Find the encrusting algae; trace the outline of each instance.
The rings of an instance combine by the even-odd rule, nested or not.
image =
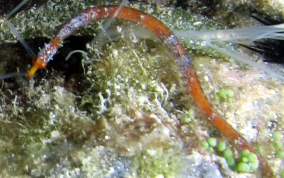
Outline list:
[[[14,83],[5,83],[2,89],[1,108],[2,133],[1,138],[2,176],[37,177],[41,176],[48,177],[80,177],[184,177],[195,174],[188,171],[186,155],[195,156],[199,158],[197,152],[202,154],[204,160],[210,164],[215,161],[221,164],[223,159],[206,151],[201,147],[200,141],[210,135],[223,139],[207,122],[203,115],[196,107],[183,86],[177,68],[163,45],[148,39],[141,39],[134,33],[117,41],[102,45],[94,40],[87,45],[87,58],[83,59],[81,67],[84,69],[78,82],[78,74],[71,76],[67,86],[63,78],[55,71],[48,74],[49,78],[45,79],[34,79],[24,83],[23,87],[15,89]],[[282,107],[284,102],[282,97],[284,89],[279,81],[270,81],[266,78],[259,79],[263,74],[257,70],[251,69],[244,70],[233,62],[211,59],[203,57],[196,57],[194,64],[198,73],[202,86],[214,105],[227,118],[231,125],[238,129],[249,141],[264,146],[264,155],[268,155],[269,161],[276,173],[280,171],[281,159],[275,157],[271,154],[272,146],[266,145],[270,140],[270,134],[276,129],[283,133],[281,126],[283,114]],[[55,25],[53,29],[59,28],[73,10],[75,14],[86,7],[97,4],[90,1],[85,4],[80,1],[67,1],[63,5],[56,1],[49,1],[45,7],[19,14],[13,21],[19,29],[24,28],[25,24],[16,23],[24,18],[31,23],[39,22],[38,26],[32,25],[25,30],[20,30],[26,37],[32,37],[36,34],[50,38],[57,32],[48,27]],[[214,101],[214,94],[223,88],[234,90],[233,103]],[[199,122],[182,125],[180,123],[188,114],[189,109],[193,110],[194,116]],[[96,24],[79,31],[76,35],[94,33]],[[232,172],[225,166],[217,169],[224,174],[237,177],[237,173]],[[62,10],[62,17],[57,13],[49,11],[44,18],[43,14],[49,9],[58,8]],[[125,24],[117,21],[117,34],[124,30]],[[48,21],[53,24],[46,27]],[[15,79],[19,84],[22,79]],[[253,177],[254,173],[246,176]],[[151,5],[145,8],[152,9]],[[37,20],[33,17],[38,15]]]

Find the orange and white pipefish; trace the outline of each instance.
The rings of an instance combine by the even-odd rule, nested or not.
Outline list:
[[[190,58],[177,38],[172,32],[172,31],[156,18],[150,15],[134,9],[133,8],[113,6],[98,6],[84,11],[73,18],[62,27],[52,41],[45,45],[33,62],[33,65],[27,74],[27,78],[32,78],[37,70],[45,68],[47,64],[53,57],[56,53],[58,48],[62,45],[64,39],[71,35],[74,31],[81,27],[86,25],[91,22],[103,19],[112,18],[129,21],[140,25],[154,33],[163,43],[171,54],[178,65],[181,72],[184,83],[192,96],[196,104],[202,112],[206,115],[208,119],[218,130],[242,149],[247,149],[257,155],[262,173],[267,176],[274,176],[271,169],[266,162],[250,144],[231,126],[225,121],[219,113],[215,111],[204,94],[199,82]]]

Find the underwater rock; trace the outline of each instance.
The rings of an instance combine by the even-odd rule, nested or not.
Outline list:
[[[24,0],[1,0],[0,3],[0,15],[2,15],[3,17],[3,15],[8,13],[20,3]],[[39,7],[47,2],[49,0],[29,0],[19,11],[23,10],[27,10],[33,7]]]
[[[182,86],[178,73],[163,45],[152,39],[144,39],[130,30],[128,35],[109,42],[101,45],[90,38],[84,38],[86,34],[92,36],[102,29],[103,23],[97,23],[78,31],[74,40],[66,41],[58,56],[51,68],[36,76],[20,88],[15,84],[13,79],[5,81],[1,90],[0,116],[2,123],[0,139],[1,147],[1,176],[68,177],[163,177],[202,176],[206,177],[227,175],[219,162],[213,159],[207,159],[209,154],[214,158],[216,153],[210,153],[201,147],[200,140],[212,136],[224,139],[211,126],[197,108]],[[203,88],[215,107],[226,116],[228,122],[237,129],[252,143],[262,145],[267,156],[276,173],[280,172],[281,159],[275,158],[272,146],[268,144],[271,132],[276,129],[283,130],[283,85],[281,81],[270,79],[260,71],[223,59],[222,55],[213,53],[211,48],[198,53],[199,49],[187,47],[188,51],[195,58],[194,62]],[[66,20],[86,7],[94,5],[94,1],[48,1],[46,6],[20,14],[12,20],[26,39],[40,37],[40,44],[36,44],[33,49],[41,48],[46,40],[51,38]],[[172,18],[172,13],[180,17],[183,11],[174,9],[159,10],[147,4],[134,3],[130,5],[155,15],[171,27],[194,27],[218,29],[220,25],[199,15],[189,17],[188,13],[183,15],[184,19]],[[25,70],[30,61],[22,49],[18,54],[10,55],[18,61],[6,68],[2,61],[4,71],[20,69]],[[214,94],[222,88],[231,89],[235,94],[232,103],[221,101],[214,101]],[[69,62],[64,60],[67,54],[76,48],[88,51],[87,59],[77,54]],[[116,31],[124,31],[127,27],[137,29],[132,25],[114,22]],[[3,43],[2,48],[14,53],[18,48],[7,43]],[[16,40],[5,33],[6,42]],[[245,177],[257,177],[257,174],[240,174]],[[5,56],[7,51],[3,50],[1,56]],[[188,118],[189,108],[193,114]],[[182,123],[186,118],[191,122]],[[76,72],[85,77],[77,77]],[[121,3],[112,1],[107,3]],[[58,12],[51,9],[59,9]],[[63,76],[69,76],[69,80]]]

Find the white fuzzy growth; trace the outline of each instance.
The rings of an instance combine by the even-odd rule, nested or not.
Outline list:
[[[53,46],[52,46],[48,43],[49,44],[45,44],[45,46],[40,52],[38,56],[38,57],[42,59],[43,61],[48,62],[53,59],[53,57],[56,53],[57,52],[57,48]]]
[[[106,104],[107,104],[108,99],[105,99],[102,94],[102,92],[99,92],[98,97],[99,95],[100,101],[100,106],[98,106],[100,110],[99,112],[98,110],[98,114],[101,114],[107,110]]]

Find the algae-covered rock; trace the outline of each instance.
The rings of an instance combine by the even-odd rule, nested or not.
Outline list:
[[[200,142],[210,136],[225,140],[209,123],[193,102],[183,84],[176,64],[163,44],[135,24],[119,21],[115,21],[104,33],[104,22],[93,23],[77,31],[75,41],[84,41],[82,49],[75,52],[66,63],[64,58],[72,51],[77,49],[67,44],[74,40],[66,40],[59,54],[48,69],[40,71],[32,80],[19,77],[2,81],[0,116],[2,127],[0,136],[1,176],[6,177],[175,177],[213,176],[240,176],[228,167],[225,160],[217,152],[213,154],[203,148]],[[202,86],[209,99],[230,124],[255,146],[259,145],[264,148],[263,154],[277,174],[281,172],[280,166],[283,160],[275,157],[273,145],[269,145],[273,131],[283,132],[283,81],[270,78],[258,70],[229,61],[221,54],[203,45],[202,41],[197,40],[189,42],[184,39],[183,43],[194,60],[194,64]],[[41,48],[44,42],[52,38],[66,20],[88,7],[105,4],[119,4],[119,1],[65,1],[53,0],[40,7],[21,12],[11,20],[23,36],[30,39],[34,49]],[[194,14],[175,7],[170,4],[141,3],[134,1],[127,5],[154,15],[172,29],[192,30],[217,29],[227,27],[221,21],[216,22],[203,14]],[[0,34],[5,47],[0,52],[2,57],[15,63],[4,61],[1,64],[1,72],[24,71],[29,68],[29,59],[20,48],[6,26],[7,22],[2,20]],[[223,89],[234,91],[233,101],[215,100],[214,95]],[[258,174],[247,174],[246,177],[256,177]],[[228,142],[235,155],[239,154]]]

